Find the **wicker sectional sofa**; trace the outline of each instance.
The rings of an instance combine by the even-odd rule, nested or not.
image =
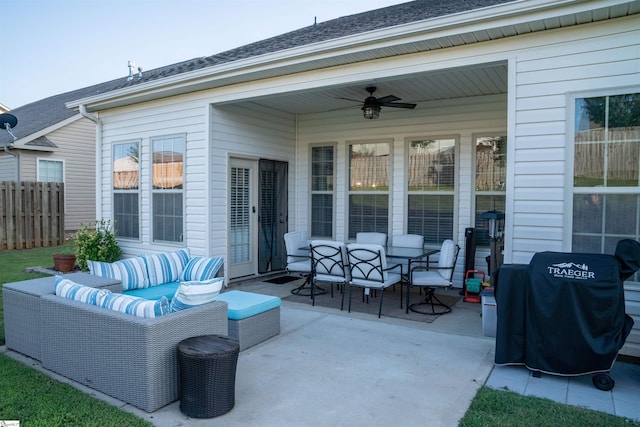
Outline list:
[[[155,411],[179,398],[179,378],[177,358],[177,344],[185,338],[209,334],[226,335],[228,330],[227,303],[216,301],[196,307],[155,318],[142,318],[53,295],[45,295],[40,298],[40,310],[42,330],[41,339],[41,361],[43,367],[94,389],[149,412]]]

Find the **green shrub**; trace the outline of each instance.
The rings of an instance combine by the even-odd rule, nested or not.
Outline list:
[[[102,220],[96,222],[93,227],[82,225],[76,236],[76,248],[77,264],[82,271],[87,271],[88,267],[87,260],[109,262],[113,262],[118,260],[122,252],[116,240],[116,233],[110,220]]]

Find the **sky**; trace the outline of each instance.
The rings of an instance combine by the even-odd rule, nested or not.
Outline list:
[[[128,61],[132,60],[145,71],[198,57],[208,56],[307,26],[336,18],[405,2],[409,0],[217,0],[0,0],[0,103],[12,109],[54,95],[100,83],[128,75]]]

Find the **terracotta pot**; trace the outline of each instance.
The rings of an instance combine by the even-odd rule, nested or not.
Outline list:
[[[54,270],[61,272],[70,272],[74,269],[76,260],[76,255],[68,254],[53,254],[54,266]]]

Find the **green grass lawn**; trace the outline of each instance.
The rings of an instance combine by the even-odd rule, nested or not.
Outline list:
[[[58,382],[4,355],[0,355],[0,420],[21,420],[21,426],[44,426],[49,427],[66,426],[151,426],[148,422],[85,394],[66,384]],[[474,399],[468,411],[460,422],[460,426],[471,427],[520,426],[525,427],[564,426],[640,426],[640,423],[607,414],[557,403],[546,399],[524,396],[511,392],[482,387]],[[47,267],[53,264],[51,255],[64,249],[59,247],[14,251],[4,251],[0,253],[0,284],[42,277],[42,274],[24,272],[26,268],[37,266]],[[4,344],[4,325],[2,307],[2,298],[0,294],[0,343]]]

